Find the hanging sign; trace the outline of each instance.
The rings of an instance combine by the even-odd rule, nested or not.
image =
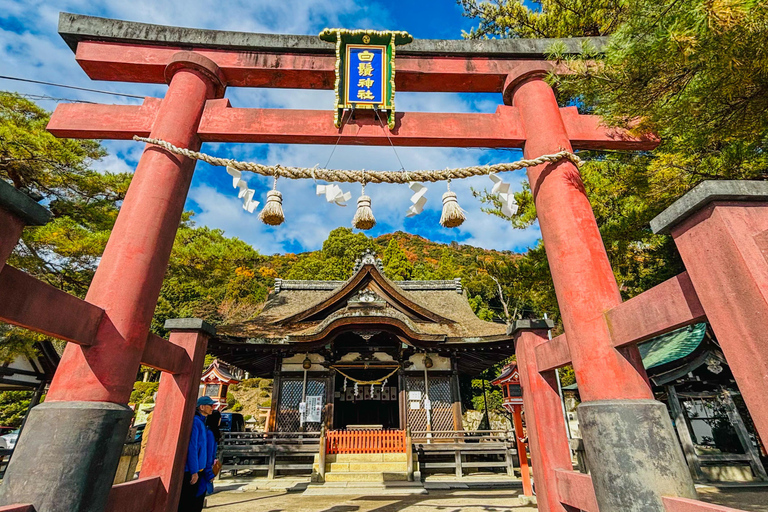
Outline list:
[[[321,394],[316,396],[306,396],[306,422],[321,422],[322,406],[322,398]]]
[[[394,113],[395,73],[395,46],[411,43],[414,39],[406,32],[400,32],[365,30],[325,29],[318,35],[322,40],[336,44],[335,88],[336,100],[334,122],[337,128],[341,126],[342,112],[347,109],[374,109],[386,111],[389,129],[394,129],[395,119]]]

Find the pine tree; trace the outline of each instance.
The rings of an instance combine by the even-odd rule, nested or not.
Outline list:
[[[404,252],[395,238],[392,238],[384,253],[383,258],[384,272],[387,277],[393,280],[411,280],[413,273],[413,266],[408,260]]]

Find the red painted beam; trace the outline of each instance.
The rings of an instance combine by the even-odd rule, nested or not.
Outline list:
[[[173,374],[180,374],[190,372],[190,358],[186,351],[181,347],[157,335],[150,333],[147,339],[141,361],[145,365],[161,371]]]
[[[625,129],[604,126],[601,116],[579,114],[577,107],[560,108],[560,114],[569,138],[574,149],[603,150],[609,149],[614,150],[648,150],[653,149],[659,144],[660,140],[656,135],[649,134],[639,137],[632,135]]]
[[[229,100],[209,100],[198,128],[199,137],[206,142],[332,144],[387,145],[407,146],[454,147],[522,147],[526,138],[517,108],[500,105],[494,114],[442,113],[396,113],[397,123],[393,132],[385,131],[371,112],[360,112],[355,120],[349,121],[339,130],[334,127],[332,110],[249,109],[229,107]],[[63,104],[56,108],[47,129],[57,137],[86,138],[132,139],[133,135],[148,136],[154,122],[160,100],[148,97],[142,106],[118,106],[79,104]],[[577,138],[573,143],[574,148],[632,149],[641,150],[654,148],[659,142],[652,137],[631,137],[625,133],[600,126],[597,117],[575,115],[566,107],[567,130]]]
[[[674,497],[663,497],[662,499],[667,512],[745,512],[742,510],[690,499]]]
[[[571,357],[565,333],[536,347],[535,352],[537,367],[539,372],[551,371],[571,363]]]
[[[392,143],[398,146],[459,147],[521,147],[526,139],[516,109],[512,107],[499,106],[495,114],[421,113],[396,113],[396,125],[391,133],[383,128],[380,121],[375,119],[372,112],[358,114],[356,120],[346,123],[340,131],[334,127],[332,110],[305,110],[222,108],[222,103],[208,107],[202,117],[199,129],[201,139],[208,142],[330,144],[345,144],[386,146]]]
[[[142,478],[132,481],[119,484],[113,486],[110,492],[105,512],[128,512],[151,511],[157,498],[158,492],[163,492],[161,485],[161,479],[158,477]]]
[[[0,297],[9,298],[0,302],[0,321],[26,328],[36,332],[81,345],[90,345],[94,342],[104,311],[100,308],[43,282],[15,268],[6,265],[0,272]]]
[[[54,136],[81,139],[95,138],[100,139],[131,139],[134,135],[149,136],[162,101],[158,98],[146,97],[142,105],[108,105],[98,104],[64,103],[58,105],[53,114],[47,128]]]
[[[35,512],[34,506],[30,504],[13,504],[15,505],[0,506],[0,512]]]
[[[557,486],[561,502],[565,504],[585,512],[599,512],[598,506],[591,477],[588,475],[574,471],[562,470],[555,470]]]
[[[640,342],[681,327],[705,320],[706,315],[686,271],[609,310],[605,314],[611,336],[615,347],[620,347]]]
[[[152,46],[103,42],[79,42],[75,58],[91,79],[98,80],[146,83],[165,83],[164,70],[174,54],[180,51],[193,51],[214,61],[222,70],[230,87],[259,87],[333,90],[335,80],[335,56],[331,54],[294,54]],[[529,69],[532,64],[544,70],[554,69],[553,62],[462,56],[449,57],[400,55],[396,59],[396,90],[426,92],[501,92],[507,76]]]

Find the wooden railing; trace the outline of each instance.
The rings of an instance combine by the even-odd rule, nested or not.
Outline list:
[[[472,470],[496,468],[506,472],[510,476],[514,476],[513,467],[513,457],[517,455],[514,432],[503,430],[483,430],[479,431],[412,431],[413,449],[418,458],[419,467],[422,472],[437,472],[454,471],[457,477],[463,477],[466,470]]]
[[[406,430],[329,430],[327,434],[326,443],[328,454],[356,453],[406,453]]]
[[[271,479],[275,477],[279,471],[301,471],[312,472],[312,459],[318,452],[320,444],[320,432],[274,432],[270,433],[252,432],[240,432],[238,433],[223,433],[219,456],[223,465],[221,470],[235,473],[242,470],[261,471],[267,471],[267,476]]]

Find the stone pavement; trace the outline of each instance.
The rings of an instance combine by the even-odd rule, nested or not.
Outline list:
[[[534,512],[536,508],[519,504],[517,497],[520,491],[514,490],[430,490],[428,495],[387,496],[303,496],[300,492],[234,491],[221,491],[208,498],[206,510],[214,512]],[[736,508],[749,512],[768,512],[768,491],[764,488],[726,488],[702,487],[697,489],[702,500]]]

